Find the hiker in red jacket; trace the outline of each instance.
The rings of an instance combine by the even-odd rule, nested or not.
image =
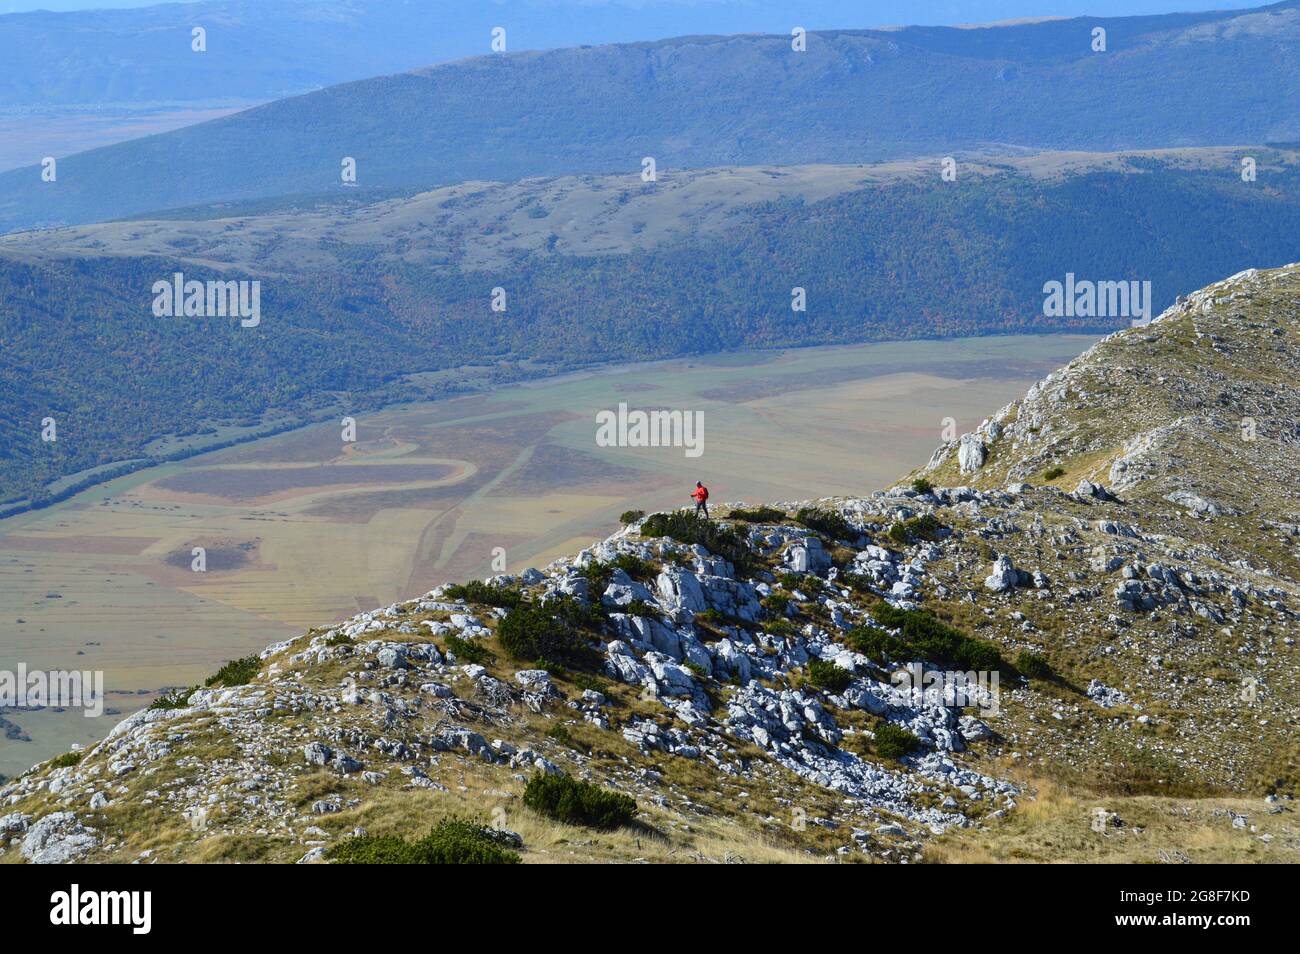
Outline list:
[[[702,512],[705,519],[709,519],[707,507],[707,502],[709,495],[708,489],[701,483],[697,481],[696,487],[694,491],[691,495],[696,502],[696,507],[695,514],[698,518]]]

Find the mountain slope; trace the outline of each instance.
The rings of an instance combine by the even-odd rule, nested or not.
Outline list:
[[[1289,271],[1261,273],[1250,270],[1179,299],[1149,329],[1107,339],[1035,387],[1026,397],[997,413],[980,432],[942,447],[923,472],[933,480],[962,479],[982,488],[1033,480],[1053,467],[1066,470],[1055,482],[1090,479],[1144,504],[1174,503],[1204,518],[1206,529],[1237,525],[1258,557],[1268,555],[1270,569],[1289,576],[1299,575],[1293,539],[1300,441],[1300,409],[1295,389],[1278,386],[1297,366],[1300,350],[1287,324],[1278,320],[1279,309],[1300,304],[1300,288]],[[1238,485],[1243,454],[1252,468],[1249,484]],[[1184,369],[1194,361],[1199,371],[1190,383]],[[1224,539],[1223,546],[1241,547],[1245,541]],[[1141,403],[1132,400],[1137,388],[1144,392]]]
[[[742,164],[844,163],[1005,148],[1106,150],[1298,140],[1300,125],[1290,104],[1300,98],[1300,0],[1232,14],[1056,21],[965,30],[834,31],[812,34],[806,52],[793,52],[789,36],[685,37],[654,42],[485,56],[328,88],[203,124],[62,159],[57,183],[43,182],[36,166],[0,174],[0,230],[98,220],[214,201],[341,190],[340,165],[344,157],[356,158],[361,189],[426,188],[458,181],[597,172],[639,174],[643,157],[654,156],[661,170]],[[1108,52],[1092,52],[1091,30],[1101,24],[1108,32]]]
[[[957,182],[942,182],[935,162],[843,167],[728,169],[667,175],[651,187],[632,177],[537,180],[511,185],[472,183],[385,202],[303,203],[249,213],[208,210],[203,218],[126,222],[0,238],[0,293],[6,308],[0,393],[12,411],[0,425],[11,454],[0,463],[0,501],[48,497],[47,483],[86,469],[148,456],[153,439],[214,428],[281,425],[335,409],[435,396],[477,382],[493,383],[597,362],[663,358],[721,350],[980,334],[1114,329],[1129,322],[1126,315],[1045,316],[1043,285],[1072,273],[1088,280],[1149,281],[1155,310],[1192,288],[1249,264],[1292,261],[1300,228],[1300,166],[1294,151],[1256,150],[1261,179],[1242,183],[1237,150],[1209,150],[1134,156],[1033,156],[1001,163],[963,164]],[[261,281],[262,322],[254,329],[223,318],[155,318],[152,287],[180,272],[189,278]],[[42,442],[39,422],[50,415],[59,422],[58,444]],[[806,289],[806,311],[791,309],[795,287]],[[491,308],[494,287],[505,291],[506,311]]]
[[[798,23],[813,29],[860,26],[865,11],[851,0],[790,0],[776,8],[743,0],[660,0],[652,5],[630,0],[514,0],[509,5],[476,0],[290,0],[205,0],[119,9],[43,10],[0,16],[0,60],[11,67],[0,76],[0,108],[63,109],[195,104],[222,100],[265,101],[336,84],[487,53],[493,27],[506,27],[510,50],[534,50],[647,40],[661,37],[751,33],[785,33]],[[1231,14],[1213,12],[1145,20],[1173,26],[1218,22]],[[209,56],[196,58],[190,48],[190,31],[198,25],[210,32]],[[937,48],[963,47],[951,39],[955,31],[933,30],[925,41]],[[1043,48],[1037,39],[1015,53]]]
[[[1297,357],[1300,353],[1300,265],[1234,276],[1180,302],[1149,326],[1119,332],[1043,383],[964,443],[988,439],[975,487],[913,488],[728,515],[720,526],[652,515],[571,559],[474,587],[449,587],[289,641],[127,720],[94,749],[45,764],[0,790],[7,861],[317,860],[375,845],[360,835],[418,837],[438,818],[467,813],[494,824],[527,861],[741,859],[1295,861],[1300,845],[1285,814],[1300,778],[1295,738],[1297,573]],[[565,773],[633,795],[643,827],[596,834],[545,812],[528,777]],[[911,692],[892,675],[913,662],[930,671],[998,671],[999,686],[957,705]],[[1114,471],[1115,487],[1001,484],[1004,476],[1036,471],[1046,445],[1069,476]],[[1241,441],[1237,415],[1266,405],[1281,418]],[[1226,375],[1240,387],[1184,426],[1187,405],[1216,396]],[[1079,414],[1098,381],[1107,382],[1106,414]],[[939,451],[929,473],[940,479],[962,441]],[[1159,371],[1155,379],[1124,371],[1146,360]],[[1175,471],[1163,446],[1194,456]],[[1232,447],[1232,468],[1221,467],[1215,449]],[[1163,444],[1170,427],[1188,440]],[[1218,502],[1206,509],[1179,492]]]
[[[0,125],[0,170],[27,166],[45,156],[63,156],[205,121],[260,103],[336,84],[488,53],[494,27],[507,28],[510,50],[542,49],[706,33],[786,32],[794,22],[820,26],[856,26],[863,12],[847,0],[801,0],[768,10],[747,0],[596,0],[513,0],[509,4],[461,0],[206,0],[121,10],[38,11],[0,17]],[[208,31],[208,50],[201,55],[191,51],[191,30],[200,27]]]

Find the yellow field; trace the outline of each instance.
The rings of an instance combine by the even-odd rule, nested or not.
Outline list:
[[[196,682],[222,662],[299,631],[425,591],[442,581],[488,575],[497,546],[512,572],[572,553],[616,529],[619,513],[684,505],[697,478],[709,485],[715,502],[789,500],[878,490],[925,460],[939,441],[946,416],[964,430],[1023,392],[1032,381],[1083,351],[1092,339],[1071,336],[900,343],[709,357],[575,375],[434,404],[406,405],[359,417],[355,444],[343,442],[339,424],[318,425],[124,477],[49,509],[0,522],[0,669],[103,669],[116,713],[96,722],[74,713],[6,712],[34,741],[0,741],[0,773],[13,774],[75,742],[99,738],[112,721],[148,702],[161,688]],[[704,455],[690,460],[680,448],[601,448],[595,442],[595,414],[622,401],[634,408],[703,411]],[[191,550],[207,549],[207,571],[191,571]]]

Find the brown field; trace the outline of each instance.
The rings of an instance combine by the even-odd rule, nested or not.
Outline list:
[[[163,687],[195,683],[226,661],[305,629],[426,591],[440,582],[489,574],[498,547],[512,572],[574,552],[615,530],[622,511],[683,506],[696,479],[709,484],[716,502],[790,500],[878,490],[925,460],[939,442],[944,417],[967,429],[1092,343],[1088,338],[1039,336],[887,344],[707,357],[591,372],[447,401],[390,408],[357,417],[357,442],[343,444],[337,421],[312,426],[120,478],[56,506],[0,522],[0,667],[100,669],[121,713],[147,703]],[[704,455],[689,459],[681,448],[598,447],[594,414],[621,401],[635,408],[663,407],[704,412]],[[32,737],[32,742],[0,741],[0,773],[12,774],[71,745],[100,737],[119,714],[96,720],[49,711],[0,713]],[[207,573],[189,569],[194,546],[207,548]]]
[[[63,536],[56,538],[31,538],[16,534],[0,536],[0,550],[27,550],[55,552],[138,555],[159,541],[157,537]]]
[[[168,491],[174,492],[172,499],[208,498],[208,502],[224,502],[264,504],[299,496],[304,492],[323,488],[350,489],[376,485],[438,483],[457,473],[457,468],[451,465],[413,464],[342,466],[324,464],[316,467],[254,466],[188,470],[156,482],[157,499],[169,499]]]

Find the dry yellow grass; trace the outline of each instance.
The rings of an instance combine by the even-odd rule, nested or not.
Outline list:
[[[1300,822],[1294,809],[1286,806],[1274,814],[1263,799],[1184,799],[1143,796],[1130,797],[1094,796],[1042,779],[1020,779],[1026,793],[1015,812],[980,829],[957,830],[940,837],[926,846],[923,859],[931,863],[1293,863],[1300,862]],[[1232,813],[1246,816],[1246,828],[1233,828]],[[1110,815],[1118,816],[1121,825],[1110,824]],[[1108,813],[1099,824],[1098,810]]]
[[[521,853],[524,863],[822,863],[826,856],[780,845],[736,819],[720,815],[702,816],[685,821],[680,815],[643,804],[637,824],[607,832],[554,822],[521,805],[523,785],[516,781],[503,788],[501,770],[467,761],[441,777],[450,791],[408,790],[387,786],[372,788],[358,782],[347,785],[347,795],[361,798],[360,805],[316,819],[314,824],[328,832],[330,844],[359,827],[370,833],[417,839],[443,818],[462,817],[506,827],[520,834],[526,846]],[[148,845],[158,860],[184,860],[201,863],[294,862],[319,841],[277,832],[258,838],[246,834],[230,837],[217,832],[195,841],[180,827],[167,835],[151,834]],[[300,791],[303,801],[339,788],[337,780],[322,770],[318,775],[319,793],[307,782]],[[131,844],[116,860],[137,856],[140,848]]]

